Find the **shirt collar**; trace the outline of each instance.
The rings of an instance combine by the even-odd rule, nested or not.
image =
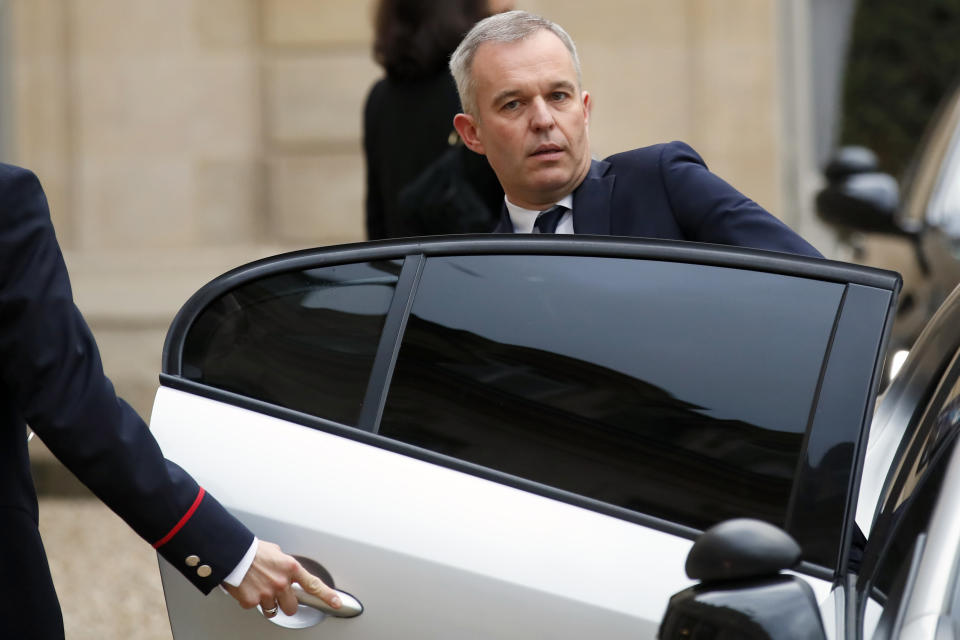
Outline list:
[[[520,207],[510,202],[505,196],[505,204],[515,233],[531,233],[533,229],[537,216],[546,209],[540,210],[531,210]],[[564,206],[568,211],[572,211],[573,198],[572,193],[567,195],[554,204]]]

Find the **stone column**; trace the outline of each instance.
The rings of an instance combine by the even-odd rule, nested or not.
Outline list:
[[[74,171],[74,136],[72,74],[69,54],[72,36],[65,3],[61,0],[6,0],[2,26],[6,37],[4,58],[7,69],[7,93],[0,104],[4,114],[0,122],[5,130],[5,160],[30,168],[41,177],[61,244],[68,248],[76,243],[76,227],[72,213],[75,188]]]
[[[268,174],[268,205],[271,228],[278,242],[328,244],[364,240],[364,171],[361,148],[362,113],[366,92],[381,72],[370,57],[372,1],[340,0],[262,0],[264,103],[264,143]]]

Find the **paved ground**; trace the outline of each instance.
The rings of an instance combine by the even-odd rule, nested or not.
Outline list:
[[[156,555],[152,548],[132,532],[129,527],[100,502],[91,497],[65,497],[49,496],[40,498],[40,527],[63,613],[67,640],[171,640],[171,634],[164,603]]]

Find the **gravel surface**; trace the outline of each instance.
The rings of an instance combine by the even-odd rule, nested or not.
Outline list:
[[[156,552],[110,510],[95,498],[40,496],[40,528],[63,613],[67,640],[172,640],[163,597]]]

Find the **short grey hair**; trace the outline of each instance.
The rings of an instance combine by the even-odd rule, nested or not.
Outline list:
[[[557,24],[543,17],[519,10],[492,15],[477,23],[466,35],[451,57],[449,67],[455,80],[461,103],[465,112],[473,116],[477,116],[476,91],[476,84],[472,74],[472,64],[478,47],[486,42],[509,43],[520,41],[542,30],[550,31],[559,38],[569,52],[577,74],[578,90],[582,87],[581,67],[574,42],[564,29]]]

